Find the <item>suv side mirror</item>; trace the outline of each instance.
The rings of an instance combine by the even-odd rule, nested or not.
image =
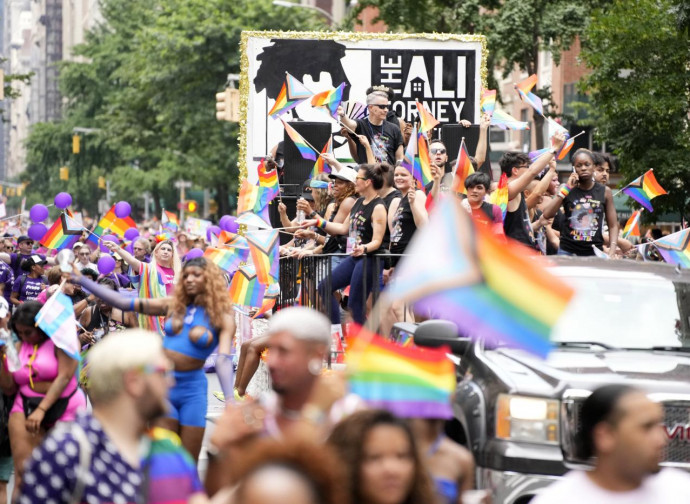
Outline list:
[[[471,338],[458,337],[458,327],[452,322],[444,320],[429,320],[419,324],[414,333],[414,343],[419,346],[435,348],[443,346],[448,346],[454,354],[464,354],[472,343]]]

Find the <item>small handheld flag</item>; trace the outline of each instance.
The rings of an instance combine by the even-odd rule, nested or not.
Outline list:
[[[497,187],[495,191],[491,195],[490,202],[500,207],[502,212],[503,218],[505,220],[509,198],[507,175],[503,172],[502,174]]]
[[[495,109],[493,114],[491,118],[491,125],[495,125],[504,130],[510,129],[517,130],[528,130],[529,126],[527,122],[519,121],[500,109]]]
[[[337,110],[341,103],[343,98],[343,93],[346,83],[344,82],[337,87],[317,94],[312,97],[311,104],[315,107],[322,107],[328,110],[332,117],[337,120]]]
[[[440,123],[424,106],[423,104],[416,100],[416,105],[419,115],[420,124],[419,131],[425,133],[426,133],[432,129]]]
[[[622,192],[634,199],[650,212],[653,212],[653,208],[650,201],[659,195],[668,194],[660,185],[655,178],[652,168],[645,173],[645,174],[631,182],[626,187],[622,189]]]
[[[318,151],[314,148],[291,126],[281,118],[281,122],[282,122],[286,132],[289,137],[293,142],[303,158],[313,160],[311,161],[316,161]]]
[[[681,265],[690,269],[690,229],[683,230],[654,241],[654,244],[666,263]]]
[[[535,94],[532,91],[537,82],[537,75],[533,74],[518,84],[515,84],[515,88],[522,101],[526,102],[536,110],[539,114],[543,115],[543,107],[542,100]]]
[[[622,233],[622,238],[635,237],[640,237],[639,221],[641,214],[642,210],[638,210],[633,212],[631,216],[626,223]]]
[[[422,185],[426,185],[434,180],[431,173],[431,163],[429,153],[428,141],[426,135],[420,131],[417,136],[418,163],[415,163],[415,171],[413,174],[416,179],[420,181]]]
[[[496,99],[497,90],[482,90],[482,94],[480,100],[480,110],[481,114],[489,114],[490,118],[492,116],[495,109]]]
[[[68,296],[58,290],[45,304],[36,315],[36,325],[50,337],[56,347],[60,348],[70,357],[75,360],[80,360],[80,344],[77,335],[76,319],[72,302]]]
[[[323,157],[319,156],[313,168],[311,176],[312,178],[322,173],[330,173],[331,169]],[[332,154],[332,142],[333,138],[331,135],[328,140],[321,153],[322,154],[328,153]]]
[[[268,115],[274,118],[283,114],[295,107],[314,94],[308,89],[296,78],[286,72],[286,79],[274,104]]]
[[[463,137],[460,145],[452,188],[452,192],[459,194],[468,194],[465,185],[465,180],[467,177],[475,172]]]

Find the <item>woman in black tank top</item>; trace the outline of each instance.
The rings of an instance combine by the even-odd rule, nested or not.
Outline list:
[[[377,192],[383,185],[383,178],[386,165],[378,164],[376,165],[361,165],[355,181],[355,187],[360,197],[354,204],[348,217],[341,225],[321,219],[305,222],[304,226],[316,225],[330,234],[342,235],[348,233],[348,245],[347,250],[350,254],[332,273],[329,293],[325,281],[320,283],[319,290],[325,300],[329,295],[331,299],[331,319],[334,324],[340,323],[340,314],[332,293],[350,285],[348,304],[355,322],[363,324],[366,318],[365,303],[375,281],[379,281],[373,278],[375,256],[381,247],[386,223],[386,212],[384,204]],[[368,256],[367,262],[361,259],[364,255]],[[363,289],[366,282],[366,291]],[[366,262],[366,273],[364,266]]]
[[[602,229],[604,218],[609,226],[610,244],[609,256],[613,258],[616,254],[618,235],[618,223],[612,193],[609,187],[596,183],[593,177],[594,167],[594,156],[588,149],[579,149],[572,155],[572,161],[575,171],[571,176],[567,184],[562,185],[557,196],[543,210],[544,217],[548,219],[554,216],[562,204],[565,216],[560,238],[559,255],[594,256],[594,246],[602,250],[604,242]]]
[[[417,228],[425,224],[429,218],[425,206],[426,196],[424,192],[415,188],[415,180],[410,172],[402,166],[397,166],[394,173],[395,184],[402,196],[392,201],[389,209],[388,222],[390,233],[390,251],[394,254],[403,254]],[[391,259],[393,267],[397,265],[399,258],[394,255]]]

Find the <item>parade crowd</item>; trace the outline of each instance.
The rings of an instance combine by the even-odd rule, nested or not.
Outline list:
[[[331,154],[321,154],[332,171],[305,181],[295,216],[276,200],[282,226],[293,238],[279,250],[286,257],[330,255],[330,280],[319,279],[318,294],[330,307],[330,318],[309,307],[286,307],[266,315],[268,328],[264,335],[243,339],[228,291],[228,276],[211,259],[189,255],[190,250],[209,246],[204,238],[180,232],[171,237],[140,228],[141,235],[126,246],[123,240],[103,240],[103,248],[91,246],[87,232],[73,247],[71,270],[27,235],[0,240],[0,320],[3,408],[0,424],[0,502],[5,502],[9,477],[14,474],[14,499],[20,503],[164,503],[173,502],[410,504],[491,502],[491,492],[476,492],[473,454],[444,435],[444,418],[400,418],[386,410],[372,409],[348,390],[344,374],[324,368],[332,343],[332,324],[366,322],[372,305],[367,301],[375,285],[385,289],[415,232],[426,225],[434,206],[443,198],[459,197],[470,218],[499,236],[518,241],[536,255],[593,256],[598,250],[612,258],[636,258],[637,249],[621,235],[608,178],[616,160],[610,155],[578,149],[569,156],[574,170],[562,185],[558,179],[556,157],[566,139],[561,132],[550,138],[550,149],[532,161],[522,152],[506,152],[498,161],[508,195],[506,209],[489,202],[499,183],[485,166],[490,119],[481,117],[479,141],[471,160],[475,172],[458,184],[453,155],[440,139],[430,138],[428,148],[433,180],[423,188],[401,162],[413,128],[390,111],[391,90],[377,85],[365,96],[369,116],[355,120],[337,110],[355,164],[342,164]],[[687,484],[687,475],[659,467],[665,439],[660,427],[660,408],[635,389],[610,385],[585,400],[581,445],[587,458],[596,457],[592,472],[575,471],[534,502],[683,502],[671,491]],[[82,353],[81,365],[34,322],[57,290],[72,301]],[[207,434],[207,362],[212,356],[227,407]],[[387,335],[396,322],[416,319],[408,306],[394,303],[380,318],[379,333]],[[250,398],[246,389],[261,360],[270,373],[270,389]],[[280,144],[267,157],[267,167],[286,170]],[[116,265],[107,275],[99,273],[98,260],[110,254]],[[201,482],[197,464],[203,456],[208,461]]]

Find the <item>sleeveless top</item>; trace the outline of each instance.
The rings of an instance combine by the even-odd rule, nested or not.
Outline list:
[[[407,245],[410,241],[417,228],[414,219],[409,200],[407,196],[401,197],[399,205],[393,218],[393,229],[390,238],[390,251],[394,253],[403,253]]]
[[[532,248],[536,248],[536,245],[524,193],[521,193],[520,203],[517,209],[513,212],[508,211],[505,216],[504,225],[505,236],[514,239]]]
[[[402,198],[402,193],[396,189],[382,198],[387,213],[394,198]],[[390,239],[390,231],[388,225],[386,225],[382,242],[381,248],[385,249],[389,249]]]
[[[360,197],[353,206],[350,213],[350,230],[349,234],[356,237],[357,244],[368,244],[373,238],[373,223],[372,218],[375,207],[379,205],[385,205],[382,199],[377,196],[371,200],[368,204],[364,204],[364,198]],[[368,255],[377,251],[368,250]]]
[[[58,362],[55,345],[51,339],[48,339],[39,345],[35,346],[26,342],[22,342],[18,353],[22,366],[19,370],[12,373],[15,382],[19,388],[19,392],[27,396],[37,396],[46,394],[40,394],[34,391],[31,386],[32,383],[53,381],[58,376]],[[63,391],[60,397],[66,397],[73,393],[76,387],[78,386],[76,376],[72,376],[68,384]]]
[[[593,187],[587,191],[577,187],[572,189],[563,202],[564,213],[565,217],[560,239],[560,249],[581,256],[590,256],[594,255],[592,244],[601,249],[603,245],[603,238],[602,225],[605,219],[605,186],[595,182]]]
[[[346,243],[347,237],[344,235],[330,235],[326,234],[326,240],[322,252],[324,254],[328,254],[345,253],[346,249]],[[333,222],[341,206],[336,204],[332,213],[327,220],[329,222]],[[351,198],[355,200],[355,196],[350,195],[344,201]]]
[[[210,320],[203,307],[193,305],[189,305],[184,318],[182,327],[179,333],[174,333],[172,324],[173,320],[172,317],[167,319],[164,326],[165,334],[163,341],[163,348],[170,350],[186,355],[201,361],[205,361],[218,344],[218,330],[212,327]],[[190,334],[196,328],[202,329],[201,336],[195,341],[192,340]]]

